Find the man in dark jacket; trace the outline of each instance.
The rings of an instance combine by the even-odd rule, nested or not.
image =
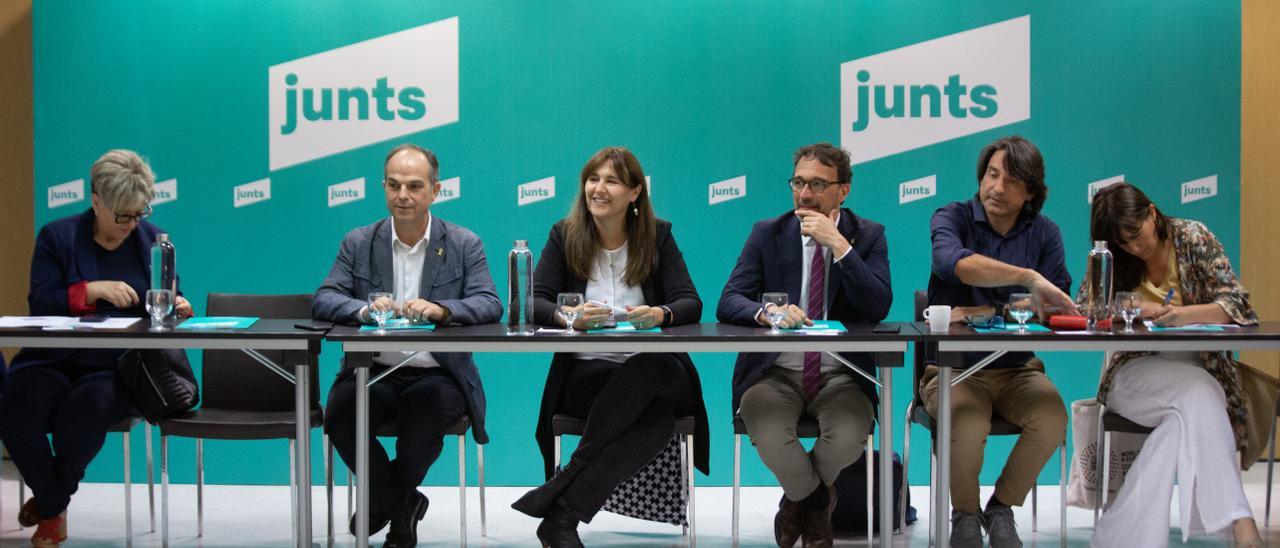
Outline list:
[[[405,320],[443,325],[491,323],[501,319],[501,305],[487,266],[481,241],[472,231],[434,217],[428,211],[439,189],[437,160],[432,151],[407,143],[391,150],[385,162],[383,187],[391,217],[351,231],[345,236],[333,267],[313,299],[313,315],[316,319],[349,324],[371,324],[371,310],[393,310]],[[486,443],[484,395],[478,371],[470,353],[383,352],[375,355],[371,373],[377,375],[405,361],[405,365],[369,388],[369,417],[370,535],[391,522],[385,548],[416,546],[416,527],[429,502],[417,489],[429,467],[441,453],[444,432],[465,414],[470,416],[476,443]],[[351,369],[344,369],[333,383],[326,409],[325,427],[342,459],[353,469],[355,461],[355,378]],[[372,436],[378,425],[395,419],[398,432],[395,462]],[[389,293],[369,299],[370,293]]]
[[[820,319],[848,323],[876,323],[887,315],[892,299],[887,247],[882,225],[854,215],[850,209],[840,207],[850,190],[851,174],[849,153],[825,142],[800,148],[793,156],[794,171],[790,182],[795,210],[755,224],[720,298],[716,316],[721,322],[758,326],[770,326],[767,316],[772,309],[782,316],[779,327],[793,329]],[[873,426],[875,393],[872,385],[832,357],[818,352],[786,353],[742,353],[736,361],[733,379],[733,406],[746,425],[752,443],[784,489],[786,497],[775,519],[775,538],[779,546],[790,547],[803,536],[805,546],[832,545],[831,513],[836,501],[833,484],[840,471],[857,459]],[[808,454],[797,440],[796,427],[802,415],[816,418],[822,435]],[[874,357],[852,352],[841,356],[868,372],[874,372]],[[762,305],[761,296],[767,292],[784,292],[790,297],[786,306]]]

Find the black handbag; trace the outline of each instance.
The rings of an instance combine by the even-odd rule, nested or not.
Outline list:
[[[195,407],[199,401],[199,389],[185,351],[176,349],[130,349],[119,358],[117,370],[119,380],[132,397],[136,406],[146,420],[154,424],[160,420],[185,412]]]

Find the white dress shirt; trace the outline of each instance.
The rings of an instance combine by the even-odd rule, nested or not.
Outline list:
[[[807,313],[809,294],[810,269],[815,251],[818,245],[811,237],[801,234],[802,254],[802,269],[800,303],[794,303]],[[803,352],[785,352],[780,354],[775,364],[779,366],[798,371],[803,371]],[[832,251],[828,248],[823,248],[824,260],[824,273],[825,291],[830,292],[832,287],[831,281],[832,263],[844,258],[844,254],[837,260],[831,260]],[[826,373],[843,365],[824,352],[821,356],[821,372]],[[829,293],[824,300],[821,317],[811,317],[812,320],[827,320]],[[839,214],[836,221],[838,227]],[[851,252],[851,248],[846,253]]]
[[[646,305],[641,287],[628,285],[624,280],[628,256],[628,247],[625,243],[616,250],[600,250],[593,261],[592,272],[584,293],[584,298],[589,301],[601,302],[624,309],[628,306],[637,306]],[[591,353],[576,353],[574,358],[587,360],[596,359],[621,363],[636,353],[616,353],[595,352]],[[626,314],[615,311],[613,317],[614,321],[626,321]]]
[[[399,239],[394,223],[392,223],[392,244],[394,300],[399,307],[419,297],[419,293],[423,268],[431,233],[431,217],[428,213],[426,231],[422,239],[411,247]],[[374,362],[392,367],[412,355],[413,357],[405,366],[427,368],[440,366],[428,352],[419,352],[415,355],[411,352],[380,352],[375,355]]]

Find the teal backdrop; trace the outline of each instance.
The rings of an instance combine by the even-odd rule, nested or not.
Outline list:
[[[393,144],[407,140],[433,149],[441,159],[441,179],[459,178],[460,197],[433,205],[433,214],[472,229],[483,238],[495,282],[505,296],[505,257],[514,239],[529,239],[537,257],[551,225],[566,213],[577,191],[577,174],[588,157],[604,145],[625,145],[635,152],[651,179],[656,212],[670,221],[704,301],[703,321],[714,321],[715,303],[753,221],[788,211],[792,150],[815,141],[841,142],[841,70],[845,62],[1029,15],[1030,40],[1029,47],[1029,114],[1026,119],[856,164],[848,206],[887,227],[895,298],[890,320],[911,319],[911,291],[925,287],[930,269],[929,219],[936,208],[976,191],[975,160],[981,147],[1004,134],[1024,134],[1045,154],[1050,196],[1043,211],[1062,227],[1073,282],[1079,284],[1087,252],[1088,184],[1120,175],[1144,188],[1168,214],[1204,220],[1239,260],[1240,2],[895,2],[569,1],[553,3],[440,1],[84,2],[54,0],[34,6],[35,226],[87,209],[87,198],[51,200],[50,187],[88,177],[90,164],[108,148],[134,148],[149,160],[161,182],[176,179],[176,200],[156,205],[153,221],[173,234],[185,293],[201,312],[207,292],[312,293],[328,271],[344,233],[387,214],[379,186],[383,156]],[[269,67],[378,37],[457,17],[457,116],[455,120],[272,170],[268,95]],[[489,404],[488,483],[527,486],[542,481],[533,425],[550,355],[478,355]],[[236,484],[287,484],[287,443],[282,441],[207,443],[207,482]],[[729,485],[732,469],[729,387],[733,355],[696,354],[712,425],[712,474],[699,485]],[[1068,402],[1094,395],[1100,354],[1046,354],[1048,372]],[[119,437],[113,434],[88,472],[88,481],[120,481]],[[194,482],[194,443],[174,439],[170,455],[173,482]],[[894,439],[901,451],[903,413],[912,393],[909,367],[896,373]],[[517,206],[517,185],[555,176],[555,197]],[[927,484],[928,433],[915,428],[910,480]],[[270,178],[270,200],[234,207],[233,187]],[[327,187],[362,177],[365,198],[329,207]],[[1013,439],[990,441],[981,481],[993,484]],[[730,201],[708,204],[708,184],[745,176],[745,192]],[[450,440],[427,484],[456,483],[456,448]],[[744,450],[744,484],[767,485],[774,481],[748,444]],[[933,175],[936,188],[923,198],[900,203],[900,184]],[[326,343],[319,382],[325,395],[339,367],[340,349]],[[1183,183],[1212,176],[1214,186],[1184,201]],[[1041,483],[1057,483],[1056,457],[1040,476]],[[322,466],[318,431],[312,455],[316,471]],[[134,458],[134,478],[144,472],[143,458]]]

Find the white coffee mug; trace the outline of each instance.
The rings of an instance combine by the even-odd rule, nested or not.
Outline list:
[[[949,329],[951,318],[951,307],[946,305],[932,305],[924,309],[923,316],[928,323],[931,332],[938,333],[946,333]]]

